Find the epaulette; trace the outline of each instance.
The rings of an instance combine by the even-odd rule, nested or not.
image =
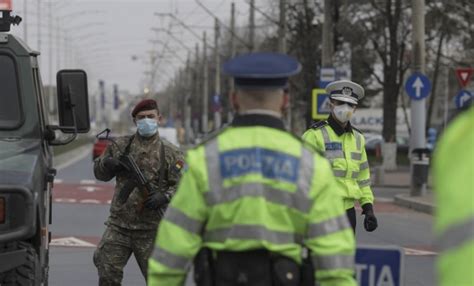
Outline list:
[[[351,124],[352,129],[358,132],[362,135],[363,135],[363,132],[359,129],[355,127],[352,125]]]
[[[310,127],[310,129],[318,129],[323,127],[327,125],[328,125],[328,124],[327,120],[323,120],[321,121],[317,121],[313,122],[313,123]]]

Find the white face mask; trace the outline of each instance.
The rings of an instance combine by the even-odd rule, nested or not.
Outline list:
[[[347,104],[344,104],[340,105],[334,106],[333,113],[337,120],[341,122],[341,123],[345,123],[349,121],[351,119],[354,112],[355,108],[351,107]]]

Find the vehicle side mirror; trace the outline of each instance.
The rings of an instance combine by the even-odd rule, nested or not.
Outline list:
[[[90,128],[88,97],[87,74],[82,70],[62,70],[57,73],[57,93],[59,117],[60,127],[67,127],[60,130],[66,133],[85,133],[89,132]]]

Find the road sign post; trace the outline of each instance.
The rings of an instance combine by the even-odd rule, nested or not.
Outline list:
[[[421,72],[414,72],[406,81],[405,86],[405,90],[408,96],[412,99],[411,104],[412,131],[410,138],[411,182],[411,196],[419,196],[426,193],[426,181],[425,177],[420,177],[419,174],[423,174],[427,171],[429,162],[426,162],[426,156],[422,157],[421,152],[426,149],[426,138],[425,134],[426,122],[425,113],[426,115],[425,99],[429,94],[431,90],[431,81]],[[420,153],[420,156],[415,157],[416,152]],[[418,59],[419,62],[422,59]]]
[[[379,285],[394,286],[399,286],[403,285],[404,273],[404,255],[403,250],[398,247],[365,246],[364,246],[358,246],[356,253],[356,278],[359,286],[375,286]]]

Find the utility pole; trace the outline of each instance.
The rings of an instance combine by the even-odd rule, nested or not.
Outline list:
[[[29,17],[27,15],[27,0],[24,0],[23,4],[24,6],[24,11],[23,22],[24,22],[22,26],[23,26],[24,30],[23,29],[24,34],[23,38],[24,38],[25,43],[28,43],[28,31],[27,27],[28,27],[27,23],[27,19],[29,19]]]
[[[249,50],[250,52],[254,52],[255,50],[255,0],[250,0],[249,27]]]
[[[234,58],[236,53],[235,38],[235,4],[233,1],[231,4],[230,30],[231,28],[230,49],[230,58]],[[233,116],[232,107],[230,101],[231,100],[227,100],[228,104],[227,105],[228,116],[227,117],[227,122],[229,123],[233,120]],[[233,92],[235,88],[234,83],[234,79],[231,77],[229,77],[229,86],[230,92]]]
[[[200,101],[199,91],[201,90],[200,86],[202,83],[200,69],[200,54],[199,45],[200,44],[196,43],[195,50],[195,68],[193,71],[194,76],[193,77],[193,95],[192,99],[193,105],[194,114],[192,114],[193,120],[192,118],[192,123],[194,134],[198,134],[200,129],[199,128],[199,111],[202,111],[202,108],[200,108],[200,104],[201,100]]]
[[[286,49],[286,44],[287,24],[286,11],[287,5],[287,1],[285,0],[280,0],[279,7],[280,11],[279,12],[279,17],[278,40],[278,50],[279,52],[284,54],[287,52]],[[286,129],[291,131],[292,122],[291,101],[290,99],[290,103],[286,111],[286,118],[285,122],[286,126]]]
[[[333,39],[333,19],[332,15],[333,7],[333,0],[324,0],[324,22],[323,26],[322,45],[322,67],[333,67],[333,56],[334,52]]]
[[[60,51],[61,45],[60,25],[60,21],[58,17],[56,20],[56,26],[57,48],[56,54],[57,56],[57,70],[58,72],[61,68],[61,55]]]
[[[214,110],[214,120],[215,130],[219,129],[221,125],[221,100],[220,69],[220,56],[219,41],[220,33],[219,20],[215,17],[215,29],[214,34],[215,38],[214,45],[215,51],[214,49],[215,61],[215,92],[213,100]]]
[[[413,72],[419,72],[424,74],[425,70],[425,18],[424,14],[425,10],[425,0],[412,0],[412,7],[413,11],[412,16],[412,22],[413,30],[412,34],[413,52]],[[410,150],[421,149],[426,148],[425,127],[426,129],[426,99],[424,98],[420,100],[411,100],[411,113],[412,125],[411,146]],[[414,162],[413,157],[411,157],[411,196],[418,196],[423,195],[426,191],[426,181],[420,182],[419,174],[422,173],[424,168],[428,168],[428,162],[424,165],[419,162],[415,165]]]
[[[280,8],[279,6],[280,12],[279,19],[278,40],[278,51],[282,53],[286,53],[286,42],[287,26],[286,9],[287,5],[287,1],[285,0],[280,0]]]
[[[37,37],[38,45],[37,50],[41,52],[41,0],[36,0],[38,1],[37,4]]]
[[[202,93],[203,91],[202,105],[203,103],[202,110],[202,132],[205,134],[209,133],[208,132],[208,88],[209,82],[208,69],[207,48],[206,32],[204,32],[203,35],[203,60],[202,58],[203,64],[203,86]]]
[[[186,64],[185,77],[185,85],[186,89],[185,89],[184,112],[184,118],[185,140],[185,144],[187,145],[191,143],[192,134],[191,133],[191,118],[192,114],[191,99],[193,79],[193,73],[191,68],[190,61],[191,55],[188,53]]]
[[[48,91],[49,101],[49,110],[50,114],[53,114],[55,110],[54,96],[53,87],[54,85],[53,72],[53,29],[52,24],[53,26],[52,11],[52,1],[48,1],[48,20],[49,42],[48,46],[49,53],[48,57],[49,63],[49,68],[48,66],[49,72],[49,87]]]

